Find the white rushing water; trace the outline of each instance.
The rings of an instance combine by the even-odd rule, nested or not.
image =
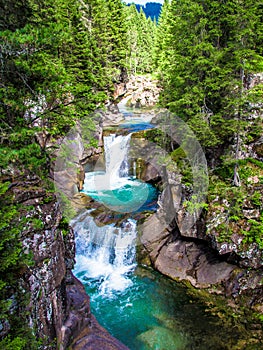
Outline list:
[[[106,175],[111,176],[113,184],[114,180],[118,180],[123,177],[128,177],[129,170],[128,157],[129,148],[131,136],[131,134],[124,136],[121,135],[117,136],[114,133],[109,136],[105,136],[104,139],[105,162],[106,168]]]
[[[128,274],[133,271],[136,266],[135,258],[136,250],[135,246],[136,240],[136,221],[128,219],[121,227],[114,227],[114,225],[107,225],[99,227],[95,224],[94,219],[86,212],[79,215],[71,224],[74,230],[76,237],[76,263],[74,272],[84,283],[88,279],[92,279],[100,283],[99,287],[100,293],[108,296],[115,291],[122,291],[132,284]]]
[[[105,172],[97,171],[95,166],[94,172],[86,173],[85,181],[84,186],[84,190],[89,191],[94,191],[113,190],[122,186],[127,180],[128,174],[129,172],[128,155],[131,134],[124,136],[116,136],[115,134],[111,134],[111,135],[104,137],[104,145],[105,167]]]
[[[87,172],[85,175],[85,180],[83,190],[83,192],[102,203],[107,207],[116,212],[127,213],[134,212],[140,208],[147,201],[149,193],[149,186],[141,181],[132,179],[129,176],[129,166],[128,157],[131,134],[117,136],[113,134],[104,138],[105,171],[97,171],[95,166],[94,172]]]
[[[94,286],[99,289],[99,295],[103,295],[109,297],[117,291],[123,291],[133,283],[131,278],[129,277],[136,266],[135,256],[136,254],[136,221],[131,219],[125,220],[118,228],[113,224],[109,224],[101,226],[97,226],[89,211],[85,211],[75,218],[71,223],[75,233],[76,239],[76,264],[74,272],[79,279],[85,284],[90,283]],[[103,204],[114,212],[132,212],[138,210],[147,202],[149,191],[149,185],[138,180],[132,180],[129,176],[129,171],[128,156],[131,134],[124,136],[111,135],[104,138],[105,162],[105,171],[96,171],[86,173],[83,192],[87,194]]]

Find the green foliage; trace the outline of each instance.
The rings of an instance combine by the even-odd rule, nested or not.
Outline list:
[[[89,145],[97,146],[97,142],[92,137],[94,124],[91,112],[112,98],[115,82],[124,81],[126,58],[126,28],[124,14],[124,6],[120,0],[93,0],[89,1],[51,0],[12,0],[7,3],[1,0],[2,15],[0,19],[0,57],[1,61],[0,78],[0,179],[0,213],[1,217],[0,230],[0,327],[10,329],[9,334],[0,343],[0,349],[37,349],[28,324],[26,309],[28,301],[27,292],[20,287],[21,277],[28,265],[32,264],[30,254],[25,254],[21,242],[23,231],[42,231],[44,223],[35,216],[23,218],[23,207],[14,201],[10,187],[15,180],[16,174],[36,174],[46,179],[50,171],[50,144],[56,145],[57,139],[68,133],[78,120],[83,120],[83,137],[89,140]],[[72,211],[69,206],[66,215],[71,217]],[[66,233],[66,227],[61,228]]]
[[[208,204],[205,202],[200,202],[197,197],[198,196],[193,196],[192,195],[191,200],[184,201],[183,206],[184,204],[184,206],[190,214],[193,214],[199,211],[200,210],[207,210],[208,208]]]
[[[261,314],[257,314],[256,317],[261,321],[259,322],[263,323],[263,315]]]
[[[159,73],[159,80],[163,87],[160,102],[188,123],[203,146],[209,148],[232,142],[236,133],[244,134],[249,131],[250,141],[262,132],[262,127],[248,121],[247,116],[256,112],[260,105],[260,95],[256,91],[262,91],[262,87],[257,86],[249,90],[247,89],[252,73],[261,72],[263,59],[259,43],[262,43],[262,30],[261,5],[259,1],[232,1],[226,4],[220,4],[216,1],[200,1],[184,0],[180,2],[176,1],[166,1],[163,6],[158,28],[155,55],[155,63]]]
[[[224,222],[216,226],[216,231],[218,234],[217,240],[220,242],[229,241],[231,236],[235,232],[244,236],[242,243],[245,250],[247,245],[254,243],[258,245],[260,249],[263,249],[262,232],[263,234],[263,219],[262,215],[258,218],[248,219],[246,216],[245,211],[248,207],[256,211],[262,211],[262,194],[257,189],[259,179],[262,172],[262,162],[249,158],[247,159],[239,160],[239,172],[241,180],[241,186],[239,187],[233,186],[230,175],[231,165],[229,164],[228,173],[226,173],[226,167],[222,167],[221,171],[217,171],[220,177],[211,176],[208,200],[211,212],[215,212],[218,214],[223,213]]]
[[[10,338],[8,339],[4,339],[4,340],[0,342],[1,348],[1,349],[6,350],[21,350],[26,349],[27,343],[26,339],[18,337],[15,338],[11,340]]]
[[[0,213],[1,217],[0,232],[0,261],[1,259],[0,271],[0,324],[9,326],[12,332],[8,338],[2,340],[0,343],[2,349],[26,349],[28,344],[32,344],[33,350],[33,342],[31,334],[27,325],[26,312],[18,315],[17,312],[18,309],[23,309],[28,301],[26,293],[22,288],[19,281],[20,276],[22,271],[26,269],[28,265],[32,265],[31,255],[24,252],[21,241],[21,235],[24,225],[24,221],[21,214],[21,207],[13,202],[13,198],[9,190],[9,182],[2,181],[0,184]],[[28,336],[26,337],[27,332]]]
[[[149,18],[147,19],[145,14],[141,7],[139,12],[137,11],[136,6],[133,4],[125,8],[127,20],[126,24],[127,26],[127,39],[126,58],[128,70],[130,75],[137,74],[151,73],[153,70],[153,54],[155,38],[156,28],[156,23]]]
[[[263,165],[262,161],[256,160],[258,159],[251,158],[247,158],[245,159],[241,159],[238,161],[239,165],[247,165],[249,163],[256,165],[257,168],[258,166],[258,168],[263,170]]]
[[[146,130],[145,135],[146,138],[150,141],[154,143],[163,149],[168,150],[166,151],[171,150],[171,142],[170,137],[165,134],[162,130],[158,129],[148,129],[150,130]]]
[[[256,206],[258,207],[262,206],[263,200],[262,202],[262,197],[260,192],[254,192],[252,196],[250,197],[250,201]]]
[[[255,243],[254,242],[258,244],[259,248],[263,250],[263,215],[262,213],[259,221],[252,219],[248,220],[248,222],[249,226],[250,226],[248,231],[244,230],[242,230],[242,234],[246,237],[245,238],[243,242],[245,244]]]
[[[176,163],[179,171],[182,176],[181,182],[185,185],[189,187],[192,187],[193,183],[193,174],[192,169],[184,151],[182,147],[178,147],[178,148],[173,151],[172,150],[171,157]],[[188,206],[188,207],[191,206],[190,202]]]
[[[63,236],[66,236],[68,234],[69,230],[69,220],[64,216],[60,222],[58,228],[59,229],[63,230],[62,231]]]
[[[230,227],[229,224],[230,223],[221,223],[223,224],[219,224],[216,229],[218,235],[217,240],[217,241],[221,243],[226,242],[230,242],[230,237],[232,236],[233,232]]]
[[[125,22],[125,17],[124,6],[120,0],[90,0],[87,7],[82,9],[86,18],[90,18],[91,22],[86,24],[86,27],[90,27],[90,31],[84,31],[89,36],[89,40],[85,44],[90,50],[91,55],[88,61],[83,61],[87,64],[90,64],[90,70],[93,74],[94,79],[93,84],[103,91],[107,93],[104,97],[103,102],[108,93],[110,99],[115,84],[123,79],[125,80],[126,70],[126,60],[127,30]]]

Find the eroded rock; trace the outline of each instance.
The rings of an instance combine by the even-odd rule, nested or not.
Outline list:
[[[10,184],[9,191],[13,193],[14,199],[21,204],[20,215],[28,219],[20,236],[26,252],[31,252],[34,263],[33,267],[29,265],[22,273],[20,282],[24,289],[30,291],[30,299],[27,309],[29,316],[29,325],[33,328],[36,339],[42,339],[41,349],[49,350],[64,350],[69,348],[76,349],[110,349],[123,350],[128,349],[114,338],[103,328],[99,325],[95,318],[91,315],[89,299],[82,284],[74,277],[71,271],[74,267],[75,251],[75,242],[73,230],[61,223],[62,215],[55,195],[43,188],[41,180],[35,176],[31,178],[29,175],[19,177],[16,182]]]

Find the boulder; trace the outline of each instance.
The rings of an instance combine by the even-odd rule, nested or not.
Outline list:
[[[226,280],[230,279],[232,273],[237,267],[226,262],[221,261],[218,255],[203,243],[199,243],[191,241],[185,241],[168,226],[161,216],[156,213],[149,218],[139,227],[140,233],[140,241],[150,258],[153,267],[163,274],[168,276],[175,280],[188,281],[195,287],[202,288],[207,288],[214,284],[218,284]]]
[[[157,270],[176,280],[185,281],[189,281],[194,287],[201,288],[206,288],[212,285],[218,284],[226,280],[230,279],[232,271],[237,268],[236,266],[220,261],[213,252],[204,245],[193,242],[182,241],[183,240],[178,240],[162,247],[154,264]]]

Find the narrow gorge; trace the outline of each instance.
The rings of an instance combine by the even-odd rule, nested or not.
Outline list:
[[[7,350],[257,350],[262,349],[263,295],[263,54],[263,8],[260,0],[226,2],[189,0],[159,0],[155,3],[139,0],[142,6],[121,0],[11,0],[1,2],[0,35],[0,349]]]
[[[248,344],[258,343],[261,338],[260,325],[252,321],[252,309],[259,311],[262,300],[260,250],[249,256],[243,251],[238,258],[223,249],[226,243],[216,243],[206,231],[209,226],[210,211],[205,216],[201,213],[188,211],[185,204],[192,200],[182,180],[182,175],[175,162],[165,158],[168,152],[151,141],[152,133],[159,130],[158,120],[167,116],[167,112],[150,109],[142,111],[125,107],[120,103],[120,111],[101,113],[102,123],[101,134],[97,134],[102,149],[89,153],[80,141],[82,136],[70,137],[70,155],[72,161],[72,149],[79,158],[78,168],[83,163],[82,178],[81,182],[75,172],[75,188],[82,188],[78,194],[73,189],[72,196],[74,206],[80,214],[71,223],[76,236],[76,264],[74,273],[82,282],[91,298],[91,308],[101,324],[131,349],[151,349],[155,346],[170,348],[176,343],[179,350],[191,347],[200,349],[215,348],[245,349]],[[211,332],[208,344],[200,333],[199,324],[189,323],[192,316],[192,303],[195,303],[196,318],[211,317],[208,321],[203,323],[207,333]],[[249,306],[251,321],[245,325],[242,321],[242,317],[247,317],[239,307],[244,303]],[[62,184],[71,182],[63,178],[64,170],[55,172],[55,179]],[[152,268],[174,280],[184,284],[178,284],[156,274]],[[166,307],[175,302],[177,310]],[[248,264],[255,267],[255,271],[245,268]],[[179,333],[172,334],[175,328],[181,329]],[[220,327],[222,331],[221,341],[218,337]],[[84,154],[90,154],[83,164]],[[186,310],[189,304],[189,316]],[[238,322],[232,314],[239,318]],[[185,329],[185,321],[189,325]],[[235,337],[232,330],[236,329]]]

